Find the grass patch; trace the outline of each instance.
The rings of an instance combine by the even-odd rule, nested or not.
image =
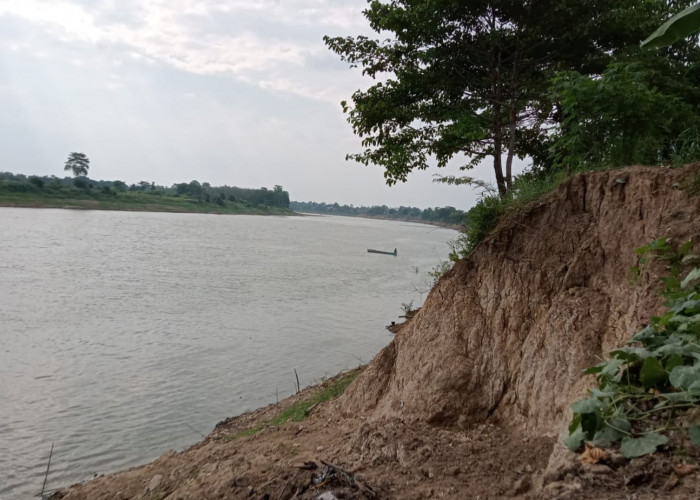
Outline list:
[[[686,186],[687,192],[692,196],[700,194],[700,171],[691,177],[689,181]]]
[[[357,377],[363,370],[363,368],[356,369],[325,382],[321,386],[320,390],[307,399],[295,402],[287,408],[268,421],[257,424],[256,426],[225,437],[224,440],[227,442],[243,437],[247,437],[255,435],[264,429],[270,427],[278,426],[288,422],[299,422],[304,420],[307,416],[309,409],[315,405],[336,399],[344,393],[347,388]]]

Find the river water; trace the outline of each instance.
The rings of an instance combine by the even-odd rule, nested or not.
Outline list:
[[[275,217],[0,208],[0,499],[28,498],[41,490],[51,443],[55,442],[47,490],[154,459],[170,448],[181,449],[197,442],[220,420],[273,402],[294,393],[296,368],[302,387],[369,360],[392,339],[384,326],[401,314],[402,303],[420,304],[428,288],[427,272],[447,256],[454,231],[417,224],[327,216]],[[367,248],[398,251],[398,257],[366,253]]]

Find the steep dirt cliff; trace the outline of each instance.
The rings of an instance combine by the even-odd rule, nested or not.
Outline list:
[[[691,239],[700,249],[700,196],[692,196],[686,188],[689,178],[699,178],[700,164],[681,169],[637,168],[578,175],[536,204],[506,218],[466,261],[460,262],[440,280],[417,315],[401,327],[391,344],[381,351],[341,398],[308,408],[308,417],[301,423],[272,424],[286,409],[324,389],[319,386],[272,406],[221,423],[203,442],[183,452],[169,452],[151,464],[93,480],[58,492],[55,498],[74,499],[148,498],[154,499],[227,498],[297,499],[384,498],[398,499],[447,498],[700,498],[700,469],[677,469],[679,458],[660,455],[628,461],[618,455],[607,464],[582,465],[556,439],[569,416],[571,402],[591,383],[580,374],[607,351],[626,342],[661,306],[656,290],[662,265],[657,262],[632,283],[629,269],[639,261],[634,249],[664,235],[679,244]]]
[[[626,342],[659,307],[658,280],[647,273],[636,283],[631,283],[630,268],[639,262],[635,249],[663,236],[679,243],[691,240],[700,248],[700,196],[691,196],[685,188],[688,176],[700,170],[698,165],[679,170],[638,167],[576,176],[537,204],[504,220],[494,234],[482,243],[468,260],[459,263],[438,282],[418,315],[375,360],[345,396],[344,406],[347,412],[415,419],[435,424],[465,427],[484,421],[505,422],[535,433],[554,433],[560,427],[571,402],[584,388],[581,371],[599,360],[605,352]]]

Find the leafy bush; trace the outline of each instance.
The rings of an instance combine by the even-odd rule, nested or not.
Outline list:
[[[609,359],[584,371],[597,377],[598,386],[590,391],[590,397],[572,404],[574,414],[565,443],[572,450],[578,449],[585,439],[602,448],[621,441],[621,453],[628,458],[654,453],[659,445],[667,444],[672,434],[687,438],[695,445],[700,446],[700,421],[687,410],[700,408],[700,268],[694,267],[681,282],[679,269],[685,264],[698,261],[698,256],[690,254],[691,244],[687,244],[677,251],[673,250],[666,239],[660,239],[637,251],[642,257],[642,265],[651,257],[659,258],[669,263],[669,276],[663,279],[667,310],[664,314],[651,318],[651,324],[636,334],[627,346],[611,351]]]
[[[10,192],[28,192],[32,191],[32,186],[26,183],[19,181],[4,181],[0,186]]]
[[[35,186],[40,189],[43,189],[44,185],[44,181],[40,178],[36,176],[32,176],[29,178],[29,182]]]

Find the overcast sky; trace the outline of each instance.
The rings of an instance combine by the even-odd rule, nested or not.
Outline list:
[[[17,173],[64,176],[63,164],[70,151],[84,152],[91,159],[91,178],[134,183],[143,180],[165,185],[191,180],[255,188],[282,184],[293,200],[362,205],[454,206],[466,210],[477,197],[469,188],[440,185],[431,181],[438,169],[412,174],[407,183],[387,188],[381,167],[360,165],[345,161],[345,154],[360,151],[360,140],[353,135],[339,104],[356,90],[371,85],[371,81],[343,63],[323,45],[322,36],[370,34],[362,12],[367,0],[0,0],[0,149],[3,163],[0,170]],[[492,181],[487,166],[472,173]]]

